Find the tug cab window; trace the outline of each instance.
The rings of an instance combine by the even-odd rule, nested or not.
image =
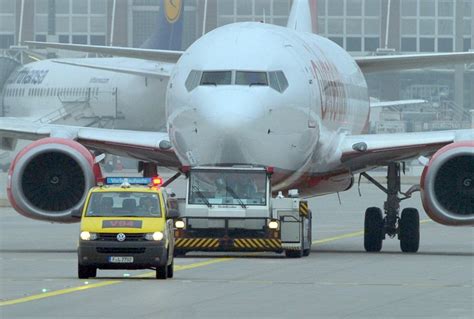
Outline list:
[[[203,72],[200,83],[200,85],[215,85],[213,86],[222,85],[230,85],[232,82],[232,71],[205,71],[207,72]]]
[[[241,71],[237,71],[236,73],[236,77],[235,84],[238,85],[243,85],[254,86],[252,85],[268,86],[267,73],[265,72],[255,72]]]

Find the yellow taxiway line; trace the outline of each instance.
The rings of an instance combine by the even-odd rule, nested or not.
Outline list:
[[[5,306],[18,304],[67,294],[91,289],[98,288],[121,283],[124,281],[120,280],[108,280],[92,284],[85,284],[81,286],[74,287],[52,291],[20,298],[3,301],[0,301],[0,307]],[[207,266],[213,264],[232,260],[234,258],[217,258],[209,260],[185,265],[175,265],[175,271],[179,271],[192,269]],[[344,239],[362,236],[364,232],[362,231],[359,231],[313,241],[311,243],[316,245]],[[133,278],[143,278],[150,277],[155,274],[150,272],[148,273],[133,276]],[[428,219],[419,221],[422,224],[432,221]]]
[[[32,301],[56,296],[63,295],[76,292],[118,284],[124,282],[121,280],[108,280],[97,283],[91,284],[85,284],[81,286],[57,290],[29,296],[21,298],[3,301],[0,302],[0,307],[5,306],[18,304]],[[179,271],[192,269],[230,260],[233,258],[217,258],[211,260],[184,265],[179,265],[175,266],[175,271]],[[150,277],[152,273],[147,273],[132,277],[136,278]]]

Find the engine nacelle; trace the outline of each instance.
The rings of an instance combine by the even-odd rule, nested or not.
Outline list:
[[[421,195],[424,208],[430,218],[439,223],[453,226],[474,225],[474,141],[458,142],[443,147],[434,154],[429,163],[424,169],[421,179]]]
[[[72,210],[83,208],[88,190],[96,184],[96,179],[101,177],[100,167],[94,161],[93,155],[82,145],[74,141],[61,138],[44,138],[33,143],[24,148],[16,157],[12,163],[8,175],[7,192],[10,202],[17,212],[27,217],[40,220],[64,223],[76,222],[71,216]]]

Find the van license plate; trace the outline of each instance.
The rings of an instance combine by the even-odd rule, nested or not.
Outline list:
[[[113,256],[109,257],[109,262],[114,263],[133,263],[134,259],[134,257],[132,257]]]

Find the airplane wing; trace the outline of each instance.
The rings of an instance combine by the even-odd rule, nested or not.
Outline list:
[[[354,58],[356,62],[364,73],[369,73],[389,71],[416,69],[443,65],[464,64],[474,63],[474,52],[458,52],[454,53],[419,54],[409,55],[394,55],[380,56],[358,57]],[[46,47],[67,50],[93,53],[142,59],[172,63],[176,63],[184,53],[183,51],[160,50],[122,47],[115,47],[88,45],[53,43],[30,41],[24,43],[42,47]]]
[[[175,167],[179,167],[180,163],[173,150],[167,133],[161,132],[147,132],[96,128],[82,127],[63,125],[41,124],[17,118],[12,118],[4,117],[0,119],[0,139],[4,140],[11,139],[17,139],[36,140],[47,137],[57,137],[70,139],[74,140],[92,150],[96,150],[112,154],[134,158],[140,160],[154,162],[158,163],[162,166]]]
[[[378,108],[396,106],[414,105],[427,103],[427,101],[425,100],[416,99],[410,100],[387,101],[382,101],[372,100],[372,98],[371,97],[370,106],[372,108]]]
[[[443,146],[454,142],[474,140],[474,130],[463,130],[428,132],[384,134],[350,135],[345,136],[341,143],[341,148],[340,160],[343,166],[354,172],[364,171],[377,166],[383,166],[395,161],[401,161],[416,158],[422,156],[430,156]]]
[[[161,68],[154,70],[137,69],[109,66],[99,65],[80,62],[76,62],[57,60],[52,60],[52,62],[60,64],[70,65],[75,66],[102,70],[135,75],[155,77],[161,78],[162,77],[169,77],[171,73],[171,68]]]
[[[442,65],[465,64],[474,63],[474,52],[458,52],[454,53],[423,54],[405,55],[394,55],[380,56],[356,57],[355,60],[358,65],[364,73],[368,73],[390,71],[394,71],[414,69],[432,67]]]
[[[94,53],[117,56],[141,59],[172,63],[176,63],[184,52],[180,51],[162,50],[136,48],[118,47],[113,47],[89,45],[54,43],[27,41],[24,43],[31,45],[35,45],[38,47],[46,47],[74,51]]]

